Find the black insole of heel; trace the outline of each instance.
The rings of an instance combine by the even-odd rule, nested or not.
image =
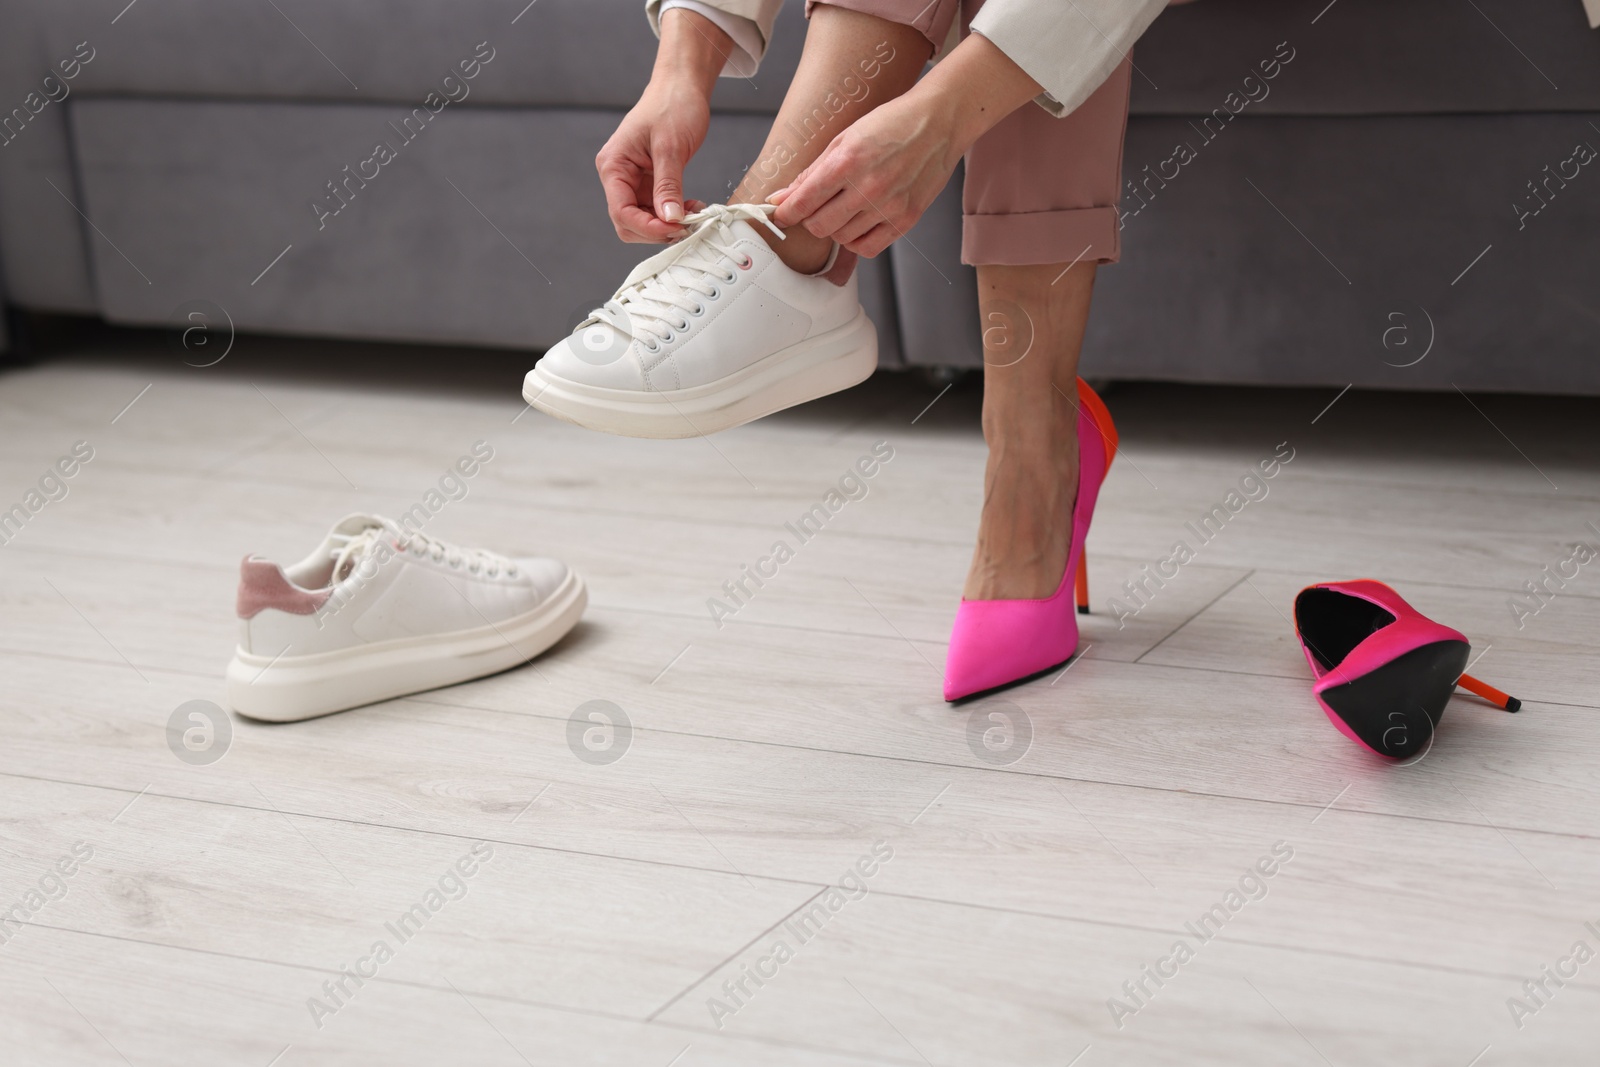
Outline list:
[[[1324,690],[1322,699],[1364,743],[1381,755],[1403,760],[1425,749],[1471,653],[1468,643],[1448,640],[1423,645],[1350,682]]]

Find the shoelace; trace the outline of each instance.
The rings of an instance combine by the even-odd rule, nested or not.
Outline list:
[[[392,538],[397,548],[430,557],[436,562],[444,562],[457,570],[465,563],[469,572],[475,574],[485,571],[490,578],[498,577],[503,568],[511,578],[517,577],[517,567],[509,558],[482,549],[465,548],[420,532],[407,531],[391,523],[366,527],[354,535],[333,535],[336,547],[332,553],[334,581],[342,581],[353,571],[360,560],[379,541]]]
[[[699,296],[714,298],[721,293],[716,281],[731,283],[737,276],[724,265],[729,261],[740,263],[743,257],[733,252],[733,223],[742,220],[763,225],[782,240],[786,236],[769,220],[775,206],[748,204],[714,204],[683,218],[688,236],[637,266],[607,303],[578,326],[579,331],[600,323],[641,342],[651,352],[689,326],[687,315],[700,315],[706,310]]]

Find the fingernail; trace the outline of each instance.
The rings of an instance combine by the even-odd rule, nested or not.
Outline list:
[[[786,187],[771,194],[767,197],[767,203],[772,204],[781,204],[782,200],[787,196],[790,188]]]
[[[684,215],[681,204],[669,201],[663,204],[662,211],[662,218],[667,221],[672,222],[680,221]]]

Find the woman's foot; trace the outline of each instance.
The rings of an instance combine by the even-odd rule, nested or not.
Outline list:
[[[1075,385],[1069,394],[1053,388],[1049,398],[1021,398],[1014,411],[985,413],[985,435],[989,443],[983,507],[976,547],[963,593],[966,600],[1034,599],[1050,597],[1059,589],[1065,571],[1073,529],[1072,517],[1078,481],[1077,407],[1068,397],[1076,394]]]

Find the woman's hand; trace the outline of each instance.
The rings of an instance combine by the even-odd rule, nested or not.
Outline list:
[[[734,45],[730,37],[707,18],[684,8],[669,9],[660,20],[661,39],[651,80],[643,95],[596,157],[596,166],[604,189],[610,218],[620,239],[627,242],[663,243],[677,239],[685,233],[681,220],[685,214],[705,207],[700,201],[684,201],[682,181],[684,166],[704,142],[709,127],[711,91]]]
[[[664,243],[682,235],[682,215],[705,206],[694,200],[685,205],[682,186],[683,167],[705,141],[710,114],[708,96],[695,86],[677,80],[660,83],[654,80],[596,157],[596,167],[605,192],[609,214],[618,235],[625,242]]]
[[[817,237],[827,237],[861,256],[874,257],[910,229],[942,190],[967,146],[958,141],[953,116],[928,108],[912,93],[878,107],[835,137],[822,154],[787,187],[768,199],[779,206],[773,220],[780,228],[800,225]]]
[[[945,185],[957,162],[981,135],[1041,92],[1043,88],[984,36],[972,33],[907,94],[874,110],[834,138],[824,152],[787,187],[768,198],[779,205],[773,220],[780,227],[802,226],[816,237],[828,237],[861,256],[874,257],[914,226]]]

